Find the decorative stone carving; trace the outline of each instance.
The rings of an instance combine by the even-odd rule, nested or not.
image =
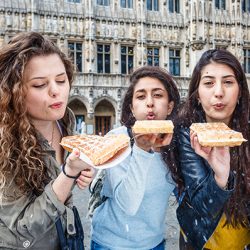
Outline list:
[[[30,30],[32,29],[32,16],[30,12],[27,16],[27,29]]]
[[[18,12],[15,12],[13,19],[13,28],[16,30],[20,29],[19,28],[20,19],[18,18],[20,17]]]
[[[202,50],[204,48],[205,42],[201,41],[193,41],[192,40],[191,45],[193,51],[198,50]]]
[[[6,27],[7,29],[12,27],[12,13],[8,11],[7,15],[6,16]]]
[[[65,31],[65,23],[64,16],[60,16],[59,23],[59,31],[60,33],[64,33]]]
[[[23,30],[26,30],[26,14],[24,13],[22,13],[21,20],[20,28]]]

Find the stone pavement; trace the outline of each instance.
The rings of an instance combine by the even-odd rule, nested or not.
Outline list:
[[[166,235],[166,249],[169,250],[178,250],[179,227],[177,222],[176,217],[175,211],[177,206],[175,200],[174,196],[171,196],[169,204],[169,208],[167,212],[167,216],[166,217],[165,222],[167,226]],[[90,221],[87,217],[86,219],[87,211],[87,206],[89,195],[88,189],[83,190],[79,190],[76,186],[73,191],[74,197],[74,203],[78,209],[83,224],[85,236],[85,250],[89,250],[90,248]]]

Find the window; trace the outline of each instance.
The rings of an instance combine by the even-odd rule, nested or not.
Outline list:
[[[249,73],[250,75],[250,49],[244,49],[244,65],[243,65],[245,73]]]
[[[215,8],[220,9],[224,9],[225,11],[226,7],[225,0],[215,0]]]
[[[109,6],[109,0],[97,0],[97,5],[108,6]]]
[[[100,73],[110,73],[110,45],[99,45],[101,44],[97,45],[97,72]]]
[[[82,43],[70,42],[68,44],[68,49],[69,55],[73,62],[75,66],[75,68],[78,72],[82,72]]]
[[[250,12],[250,0],[242,0],[242,10],[245,12]]]
[[[179,13],[180,13],[180,7],[179,0],[169,0],[169,12],[174,13],[174,12]]]
[[[159,48],[148,48],[147,51],[147,64],[153,66],[159,66]]]
[[[180,76],[180,50],[174,49],[170,49],[169,52],[169,70],[171,74],[176,76]]]
[[[121,46],[121,73],[124,74],[129,74],[133,68],[133,47],[123,46]]]
[[[67,2],[80,3],[82,1],[80,0],[67,0]]]
[[[154,11],[159,11],[159,0],[147,0],[147,10]]]
[[[133,8],[133,0],[120,0],[120,6],[123,8]]]

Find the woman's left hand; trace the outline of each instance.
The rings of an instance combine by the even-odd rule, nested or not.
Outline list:
[[[76,181],[77,183],[78,188],[83,189],[85,188],[90,184],[93,179],[94,175],[95,172],[93,168],[89,168],[87,169],[86,169],[82,171],[81,170],[81,174]]]

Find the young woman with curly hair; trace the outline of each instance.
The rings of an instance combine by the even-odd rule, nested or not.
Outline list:
[[[198,62],[192,74],[187,100],[180,113],[179,145],[180,167],[185,185],[185,195],[177,211],[177,215],[182,231],[180,242],[180,249],[230,249],[241,250],[250,243],[250,227],[249,220],[250,198],[250,149],[249,144],[250,138],[249,131],[249,91],[245,74],[238,60],[228,50],[207,50]],[[241,132],[246,140],[241,146],[229,148],[225,147],[203,147],[199,144],[196,133],[190,133],[189,128],[192,123],[203,123],[222,122],[226,124],[232,129]]]
[[[71,190],[75,180],[65,175],[76,176],[81,172],[80,178],[85,182],[86,186],[92,179],[92,171],[88,171],[89,166],[78,158],[79,153],[76,149],[66,158],[67,154],[59,144],[61,137],[73,133],[74,125],[74,115],[67,107],[67,102],[71,85],[73,81],[73,65],[53,42],[38,33],[32,32],[29,33],[21,33],[12,38],[8,44],[1,48],[0,53],[0,175],[0,248],[11,249],[31,248],[36,249],[59,249],[59,243],[55,223],[59,216],[65,222],[66,207],[72,205]],[[59,169],[65,160],[64,173]]]

